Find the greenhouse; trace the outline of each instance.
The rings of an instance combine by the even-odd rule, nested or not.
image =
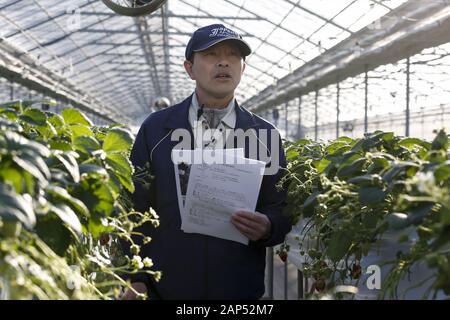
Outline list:
[[[446,0],[179,0],[0,0],[0,300],[274,300],[441,300],[450,298],[450,2]]]

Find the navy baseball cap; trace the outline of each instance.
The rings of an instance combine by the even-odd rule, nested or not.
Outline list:
[[[241,35],[234,31],[228,28],[221,24],[214,24],[212,25],[206,26],[199,29],[194,32],[186,47],[185,56],[187,60],[191,59],[194,52],[197,52],[205,50],[213,46],[218,43],[225,41],[234,41],[239,47],[243,57],[250,55],[251,49],[247,42],[243,40]]]

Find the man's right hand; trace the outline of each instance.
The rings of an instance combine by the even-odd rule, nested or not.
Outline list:
[[[146,294],[147,292],[147,288],[145,284],[146,283],[140,282],[134,282],[136,283],[132,283],[131,285],[134,290],[140,294]],[[137,299],[137,295],[133,290],[129,289],[128,288],[122,297],[122,300],[135,300]]]

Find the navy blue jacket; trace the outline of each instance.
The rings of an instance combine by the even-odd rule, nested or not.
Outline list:
[[[175,129],[183,128],[193,133],[187,118],[192,96],[179,104],[153,113],[145,120],[138,133],[131,155],[133,165],[142,167],[149,161],[155,178],[150,195],[140,185],[135,183],[136,190],[132,196],[136,211],[144,212],[151,206],[160,217],[160,226],[156,228],[146,224],[140,231],[153,238],[150,243],[142,247],[141,256],[153,258],[154,264],[153,270],[161,270],[163,274],[162,279],[156,283],[148,276],[134,277],[133,281],[144,281],[149,289],[150,298],[175,299],[258,299],[264,294],[265,264],[266,247],[281,243],[291,228],[291,220],[282,214],[286,197],[286,190],[277,191],[275,185],[282,175],[282,169],[275,175],[264,175],[260,191],[256,211],[267,215],[273,225],[270,238],[264,241],[252,242],[247,246],[240,243],[203,235],[183,233],[180,228],[181,224],[171,151],[178,141],[171,141],[171,132]],[[274,129],[272,125],[236,104],[236,128],[246,129]],[[284,152],[280,142],[279,154],[281,167],[285,167],[286,163]],[[248,157],[248,143],[244,154]],[[270,138],[267,146],[270,151]]]

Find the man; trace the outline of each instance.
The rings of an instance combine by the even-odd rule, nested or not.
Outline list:
[[[133,287],[141,293],[148,292],[150,298],[173,299],[258,299],[264,294],[265,260],[266,247],[281,243],[291,228],[290,220],[282,214],[287,190],[278,191],[275,185],[280,179],[285,162],[285,158],[278,134],[272,125],[241,107],[235,101],[234,93],[245,69],[244,59],[252,50],[239,34],[219,24],[199,28],[192,36],[186,48],[184,66],[190,78],[196,82],[195,92],[183,102],[151,114],[141,127],[132,150],[131,160],[135,166],[143,167],[149,161],[155,178],[150,195],[138,184],[132,197],[137,211],[147,211],[150,205],[160,217],[160,226],[155,229],[149,227],[141,231],[154,239],[142,248],[141,255],[151,257],[155,264],[153,269],[163,271],[162,279],[157,283],[145,275],[133,278]],[[249,240],[249,245],[200,234],[184,233],[180,228],[181,222],[171,152],[179,141],[172,141],[171,136],[175,130],[185,129],[192,136],[191,148],[225,148],[226,135],[200,135],[198,128],[216,132],[227,132],[239,129],[244,132],[253,130],[261,143],[260,132],[273,132],[277,138],[273,148],[270,137],[263,144],[272,162],[280,164],[274,174],[264,176],[260,190],[256,212],[237,211],[229,220]],[[249,147],[247,142],[244,154],[249,157]],[[128,291],[124,297],[133,298],[134,294]]]

